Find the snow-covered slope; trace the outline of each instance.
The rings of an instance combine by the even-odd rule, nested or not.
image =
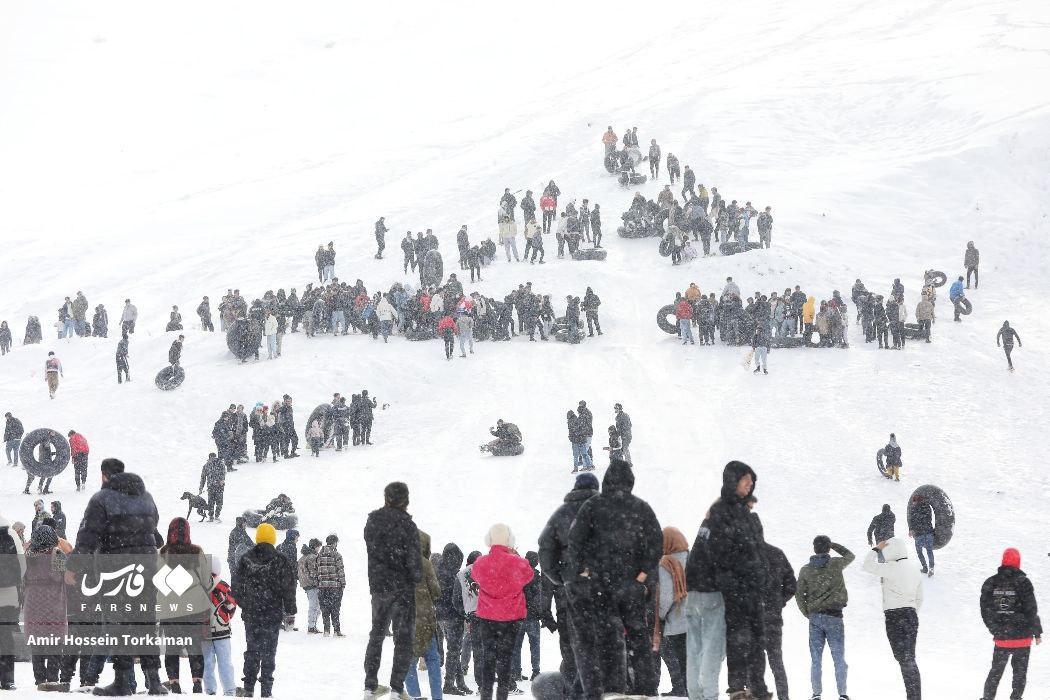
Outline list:
[[[145,478],[166,520],[183,513],[179,495],[197,484],[212,424],[224,406],[295,396],[300,427],[315,404],[366,387],[390,408],[377,414],[374,448],[278,464],[246,465],[227,484],[225,518],[286,491],[299,507],[304,537],[340,533],[350,581],[342,612],[348,640],[282,636],[276,693],[338,697],[359,687],[368,612],[361,527],[390,479],[410,483],[414,518],[436,543],[479,549],[488,525],[504,519],[527,550],[572,480],[563,413],[586,398],[601,435],[618,400],[634,418],[637,492],[690,537],[717,491],[723,464],[734,457],[754,465],[767,537],[801,567],[815,534],[825,533],[862,554],[867,523],[886,501],[900,514],[914,485],[935,482],[952,496],[959,515],[956,535],[926,587],[918,650],[928,698],[978,693],[991,647],[976,608],[980,582],[995,570],[1003,546],[1019,546],[1039,592],[1050,585],[1044,547],[1046,478],[1037,430],[1047,390],[1049,328],[1042,313],[1048,160],[1050,9],[1040,2],[776,2],[565,5],[556,12],[485,3],[357,8],[346,3],[185,5],[167,11],[130,2],[74,7],[40,2],[0,8],[0,159],[0,313],[16,334],[15,353],[0,359],[0,403],[31,427],[77,428],[92,444],[92,480],[101,457],[117,454]],[[183,362],[189,376],[181,390],[165,395],[151,386],[171,339],[162,332],[172,303],[191,321],[200,296],[304,286],[313,276],[316,244],[335,241],[340,278],[361,278],[374,290],[401,279],[396,240],[407,230],[435,229],[448,256],[458,225],[495,237],[493,210],[504,187],[540,189],[552,177],[568,198],[601,203],[610,258],[605,264],[555,260],[552,240],[544,267],[497,262],[473,288],[496,297],[527,280],[557,301],[590,285],[602,296],[603,337],[575,347],[524,342],[479,344],[474,358],[446,363],[437,344],[287,336],[281,360],[237,366],[220,337],[189,330]],[[768,378],[744,372],[739,349],[682,347],[655,328],[655,311],[693,280],[711,292],[730,274],[747,290],[777,291],[795,283],[822,299],[860,279],[879,292],[900,276],[913,314],[923,269],[959,273],[967,239],[982,249],[983,287],[970,293],[976,311],[959,325],[942,308],[933,343],[886,354],[855,340],[849,352],[773,351]],[[606,125],[637,127],[728,197],[774,207],[774,249],[671,268],[651,242],[617,239],[613,230],[630,198],[602,170],[600,137]],[[116,319],[125,296],[137,302],[141,320],[131,348],[133,383],[119,387],[113,381],[113,339],[19,344],[28,313],[49,322],[62,297],[79,289]],[[857,564],[847,571],[850,684],[853,697],[899,697],[903,690],[882,629],[878,585]],[[497,417],[516,421],[525,433],[527,453],[518,459],[487,459],[475,449]],[[785,654],[796,695],[808,686],[805,620],[786,610]],[[893,430],[906,450],[902,485],[886,483],[872,469],[872,454]],[[0,513],[28,522],[32,498],[20,495],[23,472],[8,471]],[[1010,375],[993,336],[1006,317],[1026,342]],[[48,348],[56,349],[68,372],[55,402],[47,399],[41,368]],[[55,496],[76,521],[86,501],[64,473]],[[372,222],[382,214],[390,227],[387,261],[373,260]],[[200,525],[193,538],[224,555],[228,526]],[[1050,670],[1037,652],[1030,673],[1030,696],[1050,688]],[[553,668],[557,645],[545,635],[544,668]],[[31,686],[30,669],[19,666],[19,683]]]

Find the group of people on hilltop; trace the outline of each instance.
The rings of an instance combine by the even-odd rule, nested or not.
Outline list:
[[[531,677],[537,697],[598,699],[609,693],[658,696],[662,662],[668,669],[673,695],[712,700],[720,696],[719,677],[722,664],[728,664],[728,698],[738,700],[789,697],[789,680],[783,661],[783,614],[792,600],[809,623],[812,698],[822,697],[822,661],[825,645],[831,649],[838,699],[848,700],[845,624],[849,596],[843,573],[857,556],[827,535],[816,535],[808,562],[796,574],[784,551],[770,544],[756,509],[757,472],[736,460],[725,465],[720,495],[703,516],[692,547],[679,528],[663,527],[650,506],[633,493],[634,473],[629,463],[613,460],[600,483],[594,474],[582,472],[539,536],[539,550],[519,557],[511,527],[499,522],[487,530],[484,550],[469,553],[451,542],[432,555],[430,536],[419,530],[408,512],[409,490],[403,482],[390,483],[384,491],[384,506],[369,515],[365,530],[372,622],[365,654],[365,695],[375,699],[390,691],[397,697],[421,697],[415,665],[423,657],[430,679],[430,697],[476,693],[485,700],[516,694],[518,680]],[[880,580],[886,633],[909,700],[921,699],[921,677],[916,646],[923,595],[922,572],[909,557],[906,541],[894,536],[893,513],[886,505],[868,531],[869,548],[862,570]],[[1007,548],[998,572],[981,587],[980,610],[996,646],[983,697],[991,700],[1008,661],[1014,662],[1014,697],[1023,694],[1029,647],[1042,637],[1033,587],[1020,568],[1020,553]],[[532,647],[532,676],[521,677],[523,641],[538,636],[540,626],[558,632],[561,655],[558,674],[541,675],[539,647]],[[389,686],[379,685],[378,674],[387,630],[393,634],[393,658]],[[475,692],[464,681],[473,656]],[[767,662],[774,681],[767,686]]]
[[[545,251],[542,236],[554,232],[557,244],[557,258],[563,258],[567,249],[570,256],[576,253],[584,242],[591,243],[594,248],[601,248],[602,228],[600,206],[585,198],[577,208],[576,199],[570,199],[559,214],[557,205],[562,192],[552,179],[544,188],[537,204],[532,190],[527,190],[520,203],[509,188],[505,188],[498,205],[497,218],[500,245],[504,247],[507,260],[536,263],[538,256],[540,265],[544,263]],[[524,252],[519,258],[517,246],[518,227],[516,217],[516,208],[521,208],[523,216]],[[536,216],[537,208],[542,216],[539,221]]]
[[[294,409],[292,397],[286,394],[269,406],[260,402],[256,404],[248,415],[243,404],[230,404],[215,422],[211,432],[211,437],[215,445],[214,459],[225,466],[227,471],[237,471],[233,464],[243,464],[249,461],[247,447],[249,430],[251,432],[255,461],[262,462],[270,455],[275,462],[279,456],[285,459],[298,457],[298,439],[294,419]]]
[[[752,345],[761,361],[755,372],[765,369],[764,359],[774,340],[801,336],[805,345],[820,347],[848,347],[847,334],[846,306],[838,291],[834,291],[831,299],[822,301],[818,311],[815,297],[806,294],[799,285],[784,289],[783,293],[773,292],[768,296],[757,291],[743,302],[739,285],[729,276],[720,293],[711,292],[705,295],[694,281],[684,292],[677,292],[673,304],[674,313],[678,323],[678,334],[683,344],[695,344],[692,327],[697,326],[701,345],[714,345],[715,331],[719,331],[719,341],[732,345]],[[819,338],[813,343],[814,332]]]

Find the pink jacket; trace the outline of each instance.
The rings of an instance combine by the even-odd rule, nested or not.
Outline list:
[[[516,621],[526,618],[526,604],[523,590],[525,585],[533,579],[533,571],[527,560],[521,557],[505,546],[493,545],[488,554],[477,559],[471,569],[471,577],[478,585],[480,590],[476,615],[480,618],[492,621]]]

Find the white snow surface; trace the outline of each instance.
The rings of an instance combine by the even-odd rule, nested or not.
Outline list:
[[[374,447],[277,464],[246,464],[227,481],[224,525],[193,524],[193,540],[224,558],[232,517],[286,491],[297,505],[303,538],[339,533],[349,579],[341,616],[348,639],[306,638],[302,591],[298,633],[281,634],[275,696],[345,697],[363,686],[362,658],[369,622],[362,527],[386,483],[399,478],[411,486],[411,513],[439,550],[449,540],[475,550],[492,522],[507,521],[525,552],[573,482],[563,413],[584,398],[594,411],[597,446],[619,400],[634,419],[635,492],[691,540],[731,458],[753,465],[767,538],[801,568],[822,532],[864,556],[866,525],[885,502],[893,505],[902,535],[906,500],[914,486],[931,482],[947,490],[958,512],[957,530],[925,586],[918,650],[926,698],[977,697],[993,649],[977,608],[979,589],[1007,546],[1018,547],[1043,604],[1050,585],[1045,546],[1047,477],[1040,453],[1050,337],[1043,300],[1050,137],[1050,5],[1034,0],[768,2],[722,3],[566,3],[554,8],[495,3],[87,3],[9,3],[0,8],[0,317],[12,324],[15,352],[0,359],[0,403],[32,428],[77,429],[91,441],[91,482],[103,457],[118,456],[146,480],[166,523],[184,512],[178,495],[197,486],[213,423],[225,405],[295,396],[300,431],[312,406],[365,387],[389,409],[377,412]],[[398,242],[404,231],[433,228],[454,271],[454,232],[465,222],[474,238],[495,236],[495,207],[504,187],[539,190],[553,177],[567,200],[600,202],[610,259],[603,264],[556,260],[552,236],[543,267],[496,262],[472,288],[500,298],[525,280],[558,301],[591,286],[602,298],[603,336],[572,347],[556,343],[481,343],[470,359],[445,362],[439,344],[290,335],[279,360],[237,365],[221,337],[195,329],[195,304],[238,286],[248,298],[311,281],[316,244],[335,241],[340,279],[362,278],[373,292],[401,279]],[[967,240],[982,250],[982,289],[969,291],[975,313],[953,325],[944,288],[933,342],[887,353],[865,344],[853,325],[849,351],[772,351],[768,377],[741,368],[742,349],[682,347],[654,324],[655,311],[693,281],[712,292],[731,274],[747,293],[800,285],[821,300],[858,279],[884,294],[900,276],[912,317],[924,269],[960,274]],[[631,196],[603,171],[600,137],[608,124],[653,138],[727,198],[774,207],[774,248],[741,256],[701,259],[673,269],[652,242],[618,239],[614,230]],[[848,569],[847,652],[851,698],[903,697],[902,682],[884,635],[878,581],[861,572],[859,561]],[[110,311],[111,339],[56,341],[49,325],[62,298],[79,290]],[[172,338],[163,332],[171,304],[178,304],[187,322],[184,387],[166,394],[152,386]],[[784,651],[795,697],[808,691],[807,625],[792,603],[785,611]],[[132,383],[117,387],[112,362],[123,298],[136,302],[141,318],[131,344]],[[525,435],[525,456],[498,460],[477,451],[498,416],[517,423]],[[893,430],[905,449],[902,484],[879,479],[871,458]],[[5,467],[0,513],[29,523],[33,497],[21,495],[23,473]],[[55,481],[73,531],[90,493],[74,493],[71,468]],[[1011,374],[993,338],[1007,317],[1024,339]],[[67,373],[55,401],[48,400],[41,370],[48,349],[56,349]],[[1029,674],[1029,697],[1048,697],[1050,666],[1037,648]],[[375,261],[372,223],[383,214],[389,227],[387,259]],[[42,318],[45,344],[20,346],[28,314]],[[543,668],[556,668],[557,641],[544,631]],[[19,695],[33,694],[30,667],[18,664]],[[237,623],[234,637],[237,677],[244,630]],[[825,657],[825,687],[833,688],[830,657]],[[666,179],[642,187],[653,198]]]

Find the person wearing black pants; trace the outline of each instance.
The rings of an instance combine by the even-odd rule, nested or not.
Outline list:
[[[1014,340],[1017,340],[1018,348],[1022,346],[1020,337],[1015,330],[1009,325],[1009,321],[1004,321],[1003,325],[997,334],[996,340],[999,347],[1001,341],[1008,363],[1009,370],[1014,370],[1012,363],[1011,354],[1013,350]]]
[[[368,558],[367,568],[372,611],[370,632],[364,658],[365,690],[375,697],[381,696],[388,690],[395,696],[402,692],[409,665],[414,657],[413,648],[415,617],[415,588],[421,577],[421,561],[418,529],[407,512],[409,493],[408,486],[401,482],[392,482],[384,488],[384,506],[369,514],[364,531],[364,536]],[[378,683],[384,639],[392,623],[394,649],[389,689],[382,688]]]
[[[764,550],[767,567],[766,586],[764,590],[764,647],[766,658],[774,679],[777,698],[789,698],[787,675],[782,654],[783,626],[782,609],[794,598],[797,583],[792,567],[783,551],[765,542]]]
[[[598,204],[595,204],[590,214],[590,225],[594,248],[601,248],[600,242],[602,237],[600,208]]]
[[[1033,585],[1021,568],[1021,554],[1017,549],[1009,548],[1003,552],[1002,563],[996,574],[986,580],[981,588],[980,607],[982,618],[994,641],[994,648],[991,667],[985,683],[983,698],[989,700],[994,698],[1008,662],[1012,664],[1013,678],[1011,698],[1018,699],[1023,696],[1026,684],[1031,643],[1040,644],[1042,630]]]
[[[905,687],[907,700],[921,700],[921,676],[916,660],[916,641],[919,624],[916,610],[912,607],[904,607],[885,611],[885,628],[894,658],[899,663]]]
[[[208,492],[208,510],[209,520],[213,521],[219,518],[222,508],[226,470],[226,466],[223,461],[219,459],[216,453],[210,453],[207,461],[202,470],[198,493],[199,495],[207,486]]]
[[[885,541],[877,543],[868,554],[862,567],[865,572],[881,579],[886,634],[894,657],[899,664],[908,700],[921,700],[921,676],[916,660],[916,641],[919,625],[917,610],[922,601],[922,575],[908,559],[908,547],[904,540],[895,537]],[[879,553],[884,561],[879,561]]]
[[[500,622],[490,620],[478,619],[476,623],[483,657],[479,687],[479,695],[482,700],[493,700],[493,684],[498,680],[495,698],[499,700],[507,700],[513,681],[511,677],[512,655],[519,630],[521,626],[521,621]]]
[[[649,163],[651,178],[654,179],[658,179],[661,157],[661,150],[655,139],[652,139],[649,151]]]

